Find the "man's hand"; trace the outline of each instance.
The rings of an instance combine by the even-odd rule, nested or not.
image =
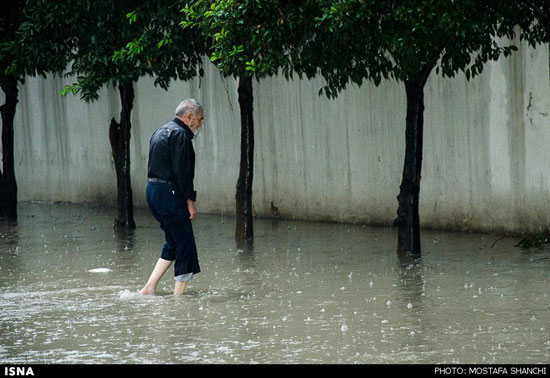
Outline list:
[[[188,208],[190,215],[190,220],[193,220],[197,218],[198,214],[195,204],[196,203],[190,200],[187,200]]]

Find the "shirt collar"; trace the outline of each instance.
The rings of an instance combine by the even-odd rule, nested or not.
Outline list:
[[[187,125],[180,119],[176,117],[173,119],[173,123],[174,122],[183,128],[189,135],[192,139],[194,136],[194,134],[193,133]]]

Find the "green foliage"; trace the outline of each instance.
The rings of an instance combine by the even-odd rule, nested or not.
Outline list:
[[[26,74],[40,73],[41,71],[62,72],[77,80],[63,89],[62,93],[79,93],[82,98],[88,101],[97,99],[99,89],[104,85],[128,84],[145,75],[155,76],[155,83],[166,89],[172,79],[186,80],[202,72],[200,68],[202,63],[199,37],[178,28],[182,3],[166,0],[116,0],[29,0],[28,20],[22,26],[17,39],[20,59],[11,66],[14,71],[25,69]],[[28,62],[44,62],[39,69]],[[166,41],[159,45],[160,40]]]
[[[540,44],[550,42],[550,0],[524,0],[515,2],[512,6],[506,9],[505,14],[503,18],[507,20],[509,24],[516,26],[520,39],[527,41],[531,46],[535,47]]]
[[[291,75],[291,63],[293,55],[308,35],[305,31],[306,22],[308,18],[311,5],[310,1],[234,0],[198,0],[194,4],[185,6],[182,10],[184,18],[180,25],[186,30],[193,29],[200,30],[206,41],[210,59],[225,76],[254,76],[258,78],[275,75],[281,70],[288,79]]]
[[[9,69],[16,56],[14,47],[16,46],[15,39],[17,30],[24,19],[24,14],[25,2],[22,0],[16,0],[8,2],[0,2],[0,85],[11,75],[21,82],[23,79],[22,75],[18,72],[14,72]]]
[[[319,0],[315,2],[320,8],[321,15],[316,17],[313,38],[309,40],[300,61],[296,62],[298,69],[310,76],[321,74],[328,82],[324,89],[328,97],[334,97],[351,82],[360,85],[365,80],[371,80],[378,85],[384,77],[403,81],[410,80],[425,67],[435,67],[435,72],[451,77],[462,71],[468,79],[480,74],[486,62],[512,53],[517,48],[513,39],[515,35],[514,27],[522,22],[525,28],[535,21],[532,6],[537,1],[495,0],[465,0],[459,1],[437,0],[341,0],[337,1]]]
[[[189,80],[197,75],[203,75],[202,59],[206,52],[205,42],[201,34],[193,30],[183,30],[179,25],[181,18],[181,9],[189,3],[169,0],[156,1],[155,0],[144,1],[133,11],[126,14],[127,22],[138,32],[126,43],[125,47],[115,50],[113,54],[113,60],[117,62],[142,62],[148,68],[142,72],[155,77],[155,84],[167,89],[172,79]]]
[[[543,233],[538,233],[524,237],[514,246],[524,249],[539,248],[546,244],[550,244],[550,235],[547,231]]]
[[[517,1],[513,0],[463,0],[459,1],[439,0],[306,0],[302,1],[232,0],[199,0],[182,8],[186,18],[180,24],[186,29],[198,28],[209,41],[210,58],[225,75],[254,75],[259,78],[275,74],[282,70],[287,78],[294,72],[301,76],[313,77],[321,74],[328,84],[322,89],[328,97],[334,97],[351,82],[360,85],[367,79],[378,85],[383,79],[409,80],[427,66],[434,66],[436,72],[449,77],[461,72],[469,79],[481,73],[486,62],[510,54],[517,49],[514,40],[517,24],[524,32],[548,15],[543,9],[548,0]],[[545,29],[540,25],[532,31],[520,35],[541,39]]]
[[[186,80],[202,72],[202,56],[207,54],[225,76],[253,76],[260,78],[281,72],[289,79],[293,72],[310,77],[320,75],[326,79],[325,93],[332,98],[351,82],[360,85],[366,79],[378,84],[384,79],[408,80],[426,65],[433,65],[438,73],[449,77],[463,71],[468,79],[480,73],[486,62],[511,53],[517,47],[508,41],[516,36],[515,25],[521,26],[520,36],[534,44],[548,38],[548,0],[517,1],[513,0],[402,0],[306,0],[300,1],[278,0],[200,0],[183,2],[143,0],[29,0],[28,17],[10,48],[18,49],[9,72],[21,76],[49,71],[60,72],[69,64],[68,74],[78,79],[63,91],[78,93],[87,100],[97,98],[97,92],[103,84],[131,82],[144,75],[154,75],[156,84],[166,89],[172,79]]]

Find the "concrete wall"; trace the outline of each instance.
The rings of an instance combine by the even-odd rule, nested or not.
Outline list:
[[[432,75],[426,85],[423,175],[421,190],[421,221],[424,227],[489,231],[537,231],[550,226],[550,88],[549,55],[546,46],[535,50],[525,47],[510,57],[487,65],[482,75],[468,81],[463,74],[451,79]],[[318,96],[321,80],[286,81],[278,77],[255,82],[255,115],[254,208],[257,215],[270,216],[272,203],[284,217],[318,220],[329,220],[389,225],[395,216],[404,155],[405,97],[403,85],[392,81],[349,88],[334,101]],[[73,95],[61,98],[58,94],[67,79],[52,78],[29,78],[21,89],[16,121],[16,167],[20,200],[31,200],[115,203],[115,176],[108,138],[109,121],[112,117],[119,118],[119,98],[115,89],[104,88],[97,103],[88,104]],[[145,206],[144,195],[149,137],[156,128],[173,117],[173,109],[182,98],[195,97],[205,106],[205,129],[196,140],[198,208],[203,212],[230,214],[234,212],[235,187],[238,173],[240,126],[235,79],[224,79],[209,63],[205,77],[188,82],[175,82],[167,92],[154,86],[151,78],[144,78],[137,84],[131,146],[134,199],[136,206]]]

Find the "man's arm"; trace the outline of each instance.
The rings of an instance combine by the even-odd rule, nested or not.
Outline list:
[[[190,155],[192,147],[190,140],[185,137],[183,131],[174,136],[174,140],[172,144],[172,157],[174,173],[176,184],[181,192],[182,195],[194,202],[196,201],[196,192],[194,191]]]

